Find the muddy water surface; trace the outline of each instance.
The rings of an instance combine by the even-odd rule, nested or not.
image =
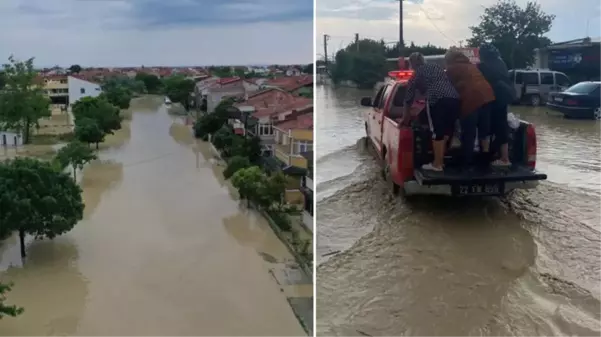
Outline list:
[[[81,181],[86,206],[84,219],[69,233],[52,241],[29,242],[28,257],[22,267],[18,256],[18,248],[12,239],[3,244],[2,280],[16,282],[9,301],[24,307],[26,312],[19,318],[0,320],[0,335],[305,335],[289,304],[290,298],[308,296],[306,287],[277,276],[278,266],[291,264],[292,258],[261,217],[241,207],[223,181],[207,145],[192,138],[189,127],[182,124],[179,118],[169,116],[156,97],[134,100],[133,118],[128,129],[116,134],[122,137],[100,152],[100,160],[85,167]]]
[[[322,151],[318,153],[317,260],[317,334],[323,335],[599,335],[600,331],[600,206],[601,186],[599,150],[599,123],[594,121],[569,121],[547,114],[544,108],[513,107],[511,111],[536,124],[539,139],[538,167],[550,177],[535,190],[516,193],[507,199],[453,200],[446,198],[421,198],[408,205],[391,198],[389,187],[380,180],[377,165],[358,139],[365,136],[358,99],[369,92],[321,87],[316,91],[317,105],[322,106],[318,134]]]

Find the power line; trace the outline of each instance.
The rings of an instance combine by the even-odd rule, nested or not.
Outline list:
[[[455,40],[449,37],[444,33],[442,31],[434,22],[430,17],[423,7],[422,4],[418,4],[420,11],[425,15],[427,19],[434,28],[444,37],[449,41],[455,44],[456,45],[458,44]]]

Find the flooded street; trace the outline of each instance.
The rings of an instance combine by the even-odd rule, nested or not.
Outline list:
[[[21,268],[17,243],[9,240],[2,245],[2,280],[15,282],[14,290],[8,295],[9,303],[25,307],[25,313],[17,318],[6,318],[0,321],[0,335],[306,335],[291,306],[303,307],[312,299],[312,283],[295,266],[294,259],[260,215],[239,205],[231,188],[224,181],[208,144],[193,139],[189,127],[182,123],[182,118],[168,115],[160,97],[143,97],[132,102],[133,116],[131,124],[112,137],[123,138],[100,151],[98,160],[84,168],[81,184],[86,205],[84,219],[69,233],[53,240],[30,242],[26,262]]]
[[[535,190],[518,192],[504,200],[492,199],[473,200],[426,197],[408,205],[392,199],[390,189],[380,178],[378,166],[359,140],[366,135],[358,99],[372,93],[355,89],[318,86],[316,93],[319,144],[317,156],[317,286],[317,335],[563,335],[598,336],[601,332],[599,317],[601,313],[599,293],[600,284],[601,198],[600,123],[593,121],[573,121],[546,114],[546,108],[510,107],[510,111],[535,124],[538,136],[538,169],[548,174],[548,179]]]

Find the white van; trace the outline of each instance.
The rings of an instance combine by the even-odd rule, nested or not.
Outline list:
[[[543,104],[547,101],[550,92],[560,92],[570,87],[572,83],[567,76],[563,73],[546,69],[514,69],[509,71],[510,79],[514,86],[516,93],[516,103],[524,103],[536,106]]]

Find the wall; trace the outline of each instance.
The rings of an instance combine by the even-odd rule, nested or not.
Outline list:
[[[69,101],[70,106],[75,103],[79,100],[84,97],[98,97],[101,93],[101,88],[99,84],[94,83],[86,81],[74,77],[68,76]],[[84,89],[84,93],[81,92],[81,89]]]
[[[20,134],[15,132],[5,131],[0,131],[0,146],[19,146],[23,145],[23,140]],[[16,144],[15,141],[15,136],[16,138]]]
[[[311,141],[313,140],[313,132],[312,130],[308,130],[296,129],[297,130],[292,130],[291,133],[292,138],[296,140]]]

